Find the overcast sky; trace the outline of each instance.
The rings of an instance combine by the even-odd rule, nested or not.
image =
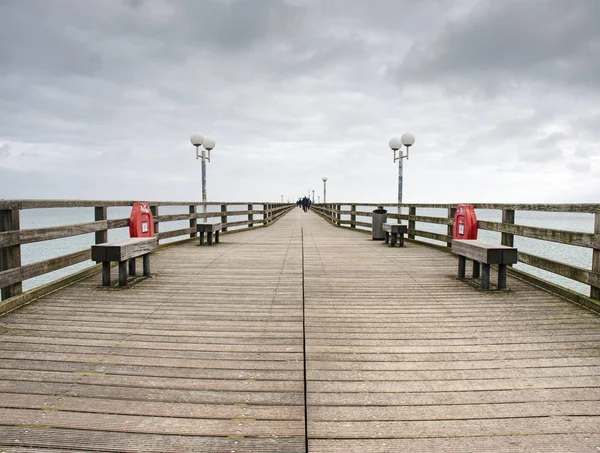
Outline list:
[[[396,201],[398,167],[387,144],[391,137],[410,131],[417,137],[404,170],[404,202],[600,202],[600,1],[592,0],[185,0],[0,0],[0,198],[53,198],[201,200],[201,167],[188,136],[196,131],[217,140],[207,169],[208,201],[280,200],[306,194],[310,188],[322,195],[322,176],[328,176],[328,201]]]

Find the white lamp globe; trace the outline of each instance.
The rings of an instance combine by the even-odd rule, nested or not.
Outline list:
[[[413,145],[415,141],[415,136],[411,133],[406,133],[401,136],[401,143],[406,146],[409,147]]]
[[[198,133],[193,133],[190,137],[190,142],[195,146],[200,146],[203,144],[204,140],[204,136]]]
[[[323,177],[322,180],[324,182],[326,182],[328,178],[327,177]]]
[[[216,145],[215,141],[213,139],[209,137],[206,137],[205,136],[203,145],[206,150],[212,150]]]
[[[398,137],[394,137],[390,139],[389,143],[389,147],[393,150],[395,151],[401,148],[402,147],[402,143],[400,139]]]

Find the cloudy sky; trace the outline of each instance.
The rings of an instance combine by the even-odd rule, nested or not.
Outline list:
[[[289,199],[313,189],[322,194],[321,176],[328,176],[328,201],[396,201],[398,168],[387,145],[390,137],[409,131],[417,137],[405,165],[404,202],[600,202],[600,0],[159,0],[0,0],[0,198],[55,198],[197,200],[201,199],[201,166],[188,139],[191,132],[212,136],[217,144],[208,167],[208,200],[232,201]]]

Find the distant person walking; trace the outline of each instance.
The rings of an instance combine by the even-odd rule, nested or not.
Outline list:
[[[306,197],[304,197],[303,199],[302,197],[301,204],[304,212],[307,212],[310,205],[310,200]]]

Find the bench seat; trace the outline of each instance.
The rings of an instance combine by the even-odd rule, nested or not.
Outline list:
[[[202,223],[197,225],[197,231],[199,234],[199,244],[201,247],[204,243],[204,234],[206,234],[208,246],[213,244],[213,233],[215,240],[215,244],[219,244],[219,234],[222,229],[222,223]]]
[[[390,244],[390,247],[394,247],[399,239],[399,246],[402,247],[404,246],[404,236],[408,231],[408,226],[400,224],[384,223],[383,225],[383,229],[385,236],[385,244]],[[389,239],[391,235],[391,240]]]
[[[141,256],[143,259],[143,276],[150,276],[150,253],[156,250],[158,246],[158,237],[153,237],[149,238],[130,238],[129,240],[116,242],[110,242],[93,245],[91,251],[91,260],[102,263],[102,286],[111,286],[110,267],[110,262],[119,262],[119,286],[127,286],[127,263],[129,263],[129,275],[136,276],[136,264],[135,259]]]
[[[480,264],[482,265],[481,286],[481,290],[489,290],[490,264],[498,265],[498,290],[506,289],[506,281],[507,265],[511,265],[517,263],[518,257],[518,252],[516,248],[507,246],[487,243],[479,240],[452,239],[452,252],[459,256],[458,279],[465,279],[466,259],[471,259],[473,262],[473,278],[479,278],[480,270]]]

